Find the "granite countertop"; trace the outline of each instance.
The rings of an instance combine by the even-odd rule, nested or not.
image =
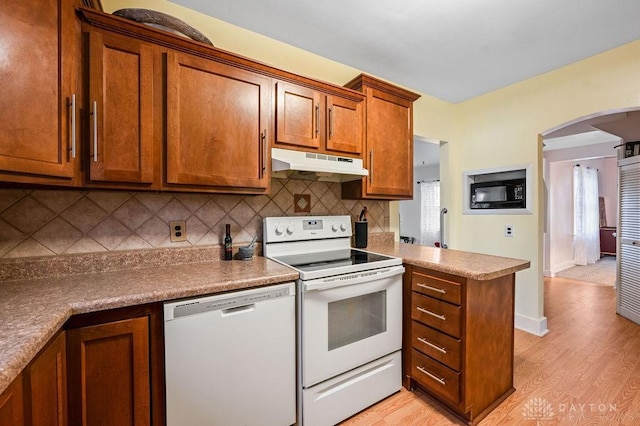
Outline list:
[[[90,254],[28,259],[5,259],[0,262],[0,394],[4,391],[25,367],[73,314],[77,314],[268,285],[295,280],[300,276],[297,272],[261,256],[256,256],[250,261],[220,261],[219,248],[185,248]],[[378,236],[371,235],[366,250],[403,258],[404,263],[479,280],[488,280],[529,268],[530,261],[393,242],[393,233],[385,233]]]
[[[482,254],[402,243],[385,241],[372,241],[365,250],[402,258],[404,263],[477,280],[489,280],[514,273],[530,267],[530,262],[525,260]]]
[[[42,277],[32,261],[24,262],[29,269],[24,275],[39,277],[9,281],[6,277],[16,275],[15,271],[22,263],[15,261],[1,262],[0,274],[3,278],[0,284],[0,395],[64,324],[71,315],[188,297],[275,284],[295,280],[300,276],[297,272],[258,255],[250,261],[234,260],[230,262],[216,260],[203,261],[197,256],[198,263],[171,265],[158,263],[157,259],[163,257],[163,252],[156,252],[155,260],[145,259],[133,262],[123,254],[119,256],[95,256],[102,261],[106,260],[119,265],[120,270],[112,270],[113,266],[108,267],[98,266],[96,271],[91,273]],[[89,261],[85,255],[40,260],[42,268],[50,262],[62,263],[69,261],[76,265]],[[186,253],[187,257],[194,257],[194,251]],[[132,253],[136,257],[140,252]]]

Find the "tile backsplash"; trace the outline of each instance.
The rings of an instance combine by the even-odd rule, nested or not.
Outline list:
[[[255,196],[208,194],[124,192],[106,191],[0,189],[0,258],[15,258],[139,249],[220,245],[224,236],[224,225],[230,222],[234,244],[249,242],[255,234],[262,240],[262,218],[269,216],[310,214],[315,215],[350,215],[355,218],[365,205],[368,209],[369,232],[389,231],[389,203],[385,201],[355,200],[341,200],[341,184],[289,179],[272,179],[271,194]],[[187,241],[171,243],[169,233],[169,221],[186,220]],[[310,194],[311,213],[294,213],[294,194]]]

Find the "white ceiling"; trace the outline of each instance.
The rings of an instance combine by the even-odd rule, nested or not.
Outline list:
[[[640,0],[288,0],[171,0],[176,3],[361,70],[415,90],[452,102],[460,102],[569,64],[640,38]]]

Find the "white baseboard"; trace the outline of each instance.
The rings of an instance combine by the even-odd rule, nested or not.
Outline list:
[[[515,328],[529,333],[541,337],[545,335],[549,332],[547,326],[547,317],[533,318],[518,314],[515,314]]]
[[[546,269],[544,270],[543,271],[543,276],[548,277],[555,277],[555,273],[551,270]]]
[[[556,265],[552,266],[549,272],[552,274],[547,276],[555,276],[557,273],[575,266],[575,263],[572,261],[566,261],[566,262]]]

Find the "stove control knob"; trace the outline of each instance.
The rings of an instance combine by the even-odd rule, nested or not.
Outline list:
[[[284,232],[284,227],[282,225],[278,225],[275,230],[275,233],[278,235],[282,235]]]
[[[336,223],[335,222],[332,226],[332,230],[333,232],[337,232],[339,228],[339,225]]]
[[[292,235],[295,230],[295,226],[293,225],[289,225],[286,230],[287,234]]]
[[[340,224],[340,230],[343,232],[347,230],[347,227],[345,223],[341,223],[343,224]]]

